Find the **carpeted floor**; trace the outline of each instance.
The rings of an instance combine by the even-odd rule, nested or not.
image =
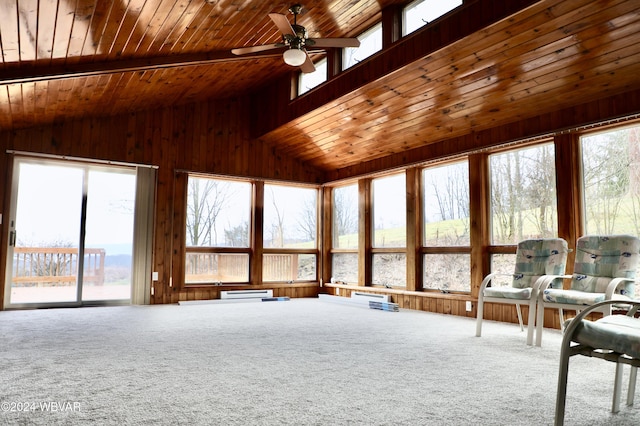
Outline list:
[[[135,425],[139,424],[286,425],[544,425],[553,424],[560,332],[550,330],[545,334],[542,348],[525,346],[525,336],[516,325],[485,322],[482,338],[475,338],[475,322],[471,319],[413,311],[386,312],[310,299],[298,299],[285,302],[111,307],[0,312],[0,381],[1,424],[31,425],[80,424]],[[640,408],[625,407],[616,415],[610,413],[614,364],[576,356],[570,364],[566,425],[640,425]]]

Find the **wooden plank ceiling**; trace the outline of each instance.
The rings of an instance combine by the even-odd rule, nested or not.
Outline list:
[[[333,170],[435,142],[640,88],[640,3],[636,0],[543,0],[515,15],[430,54],[386,76],[372,81],[260,137],[285,152],[323,170]],[[248,94],[270,82],[293,72],[278,56],[238,58],[230,53],[231,48],[279,42],[281,37],[267,13],[287,13],[290,2],[249,0],[5,0],[0,1],[0,130],[18,129],[78,118],[118,114],[204,100]],[[298,23],[306,27],[311,37],[354,37],[382,17],[381,10],[403,0],[307,0]]]
[[[411,149],[534,117],[607,97],[640,89],[640,3],[636,0],[551,0],[539,2],[510,17],[427,55],[422,59],[361,87],[293,120],[261,137],[266,143],[277,143],[283,152],[324,169],[335,170],[405,152]]]
[[[269,12],[289,15],[287,1],[239,0],[1,0],[0,5],[0,44],[2,60],[0,67],[0,129],[22,128],[68,119],[107,114],[112,115],[213,98],[222,98],[245,94],[262,85],[269,79],[291,73],[294,69],[284,64],[279,56],[255,60],[240,58],[230,53],[231,48],[280,42],[281,34],[269,18]],[[310,37],[339,37],[364,31],[371,19],[380,19],[381,4],[377,0],[351,1],[307,0],[298,22],[306,27]]]

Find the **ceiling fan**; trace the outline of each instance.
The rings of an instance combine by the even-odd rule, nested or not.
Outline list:
[[[269,50],[286,48],[283,53],[284,62],[295,67],[300,67],[301,71],[305,73],[309,73],[315,71],[315,67],[308,54],[307,48],[325,48],[360,47],[360,41],[356,38],[318,38],[314,39],[308,38],[306,29],[302,26],[297,24],[297,16],[302,12],[302,5],[296,4],[288,9],[290,13],[294,15],[294,23],[290,24],[286,16],[278,13],[270,13],[269,16],[282,34],[283,40],[278,43],[241,48],[231,49],[232,54],[240,55],[265,51]]]

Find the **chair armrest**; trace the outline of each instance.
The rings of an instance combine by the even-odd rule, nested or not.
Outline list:
[[[605,292],[605,299],[607,300],[612,299],[613,295],[620,284],[626,282],[639,282],[634,279],[628,278],[624,278],[620,277],[622,278],[614,278],[608,285]]]
[[[489,273],[483,280],[480,287],[480,295],[486,287],[491,287],[491,282],[493,278],[501,276],[507,277],[508,276],[513,276],[513,274],[497,273]]]
[[[542,293],[545,289],[549,288],[550,284],[556,279],[560,278],[561,279],[568,279],[572,278],[572,275],[542,275],[534,284],[534,286],[537,285],[537,289]]]

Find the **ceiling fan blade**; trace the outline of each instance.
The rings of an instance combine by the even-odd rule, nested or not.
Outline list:
[[[307,40],[307,47],[313,48],[316,47],[339,47],[337,48],[346,47],[360,47],[360,41],[356,38],[319,38],[317,39],[311,39]]]
[[[273,49],[280,48],[284,46],[282,43],[276,43],[272,44],[263,45],[248,47],[240,48],[236,48],[231,50],[232,53],[238,55],[260,52]]]
[[[304,73],[311,73],[315,71],[316,69],[313,63],[308,54],[308,53],[304,52],[306,53],[306,59],[304,63],[300,66],[301,71]]]
[[[280,14],[274,13],[270,13],[269,16],[280,31],[284,35],[289,35],[296,36],[296,35],[293,29],[286,16]]]

